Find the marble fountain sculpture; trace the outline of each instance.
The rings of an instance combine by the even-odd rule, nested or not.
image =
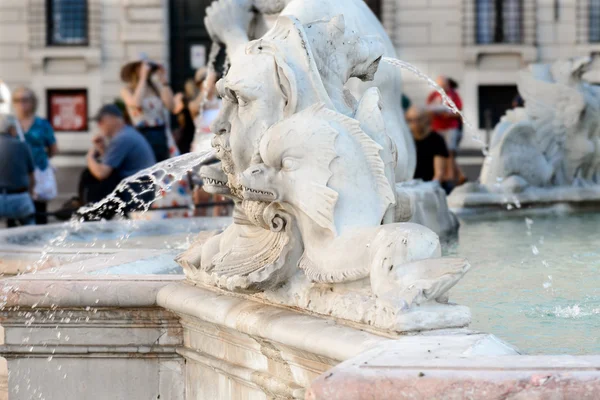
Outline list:
[[[259,36],[260,23],[250,29],[261,39],[248,42],[251,15],[248,1],[220,0],[209,9],[207,23],[214,37],[228,46],[232,65],[219,87],[225,105],[215,125],[214,146],[221,164],[200,170],[208,189],[235,199],[234,221],[204,221],[200,229],[225,229],[202,232],[188,250],[176,257],[186,276],[176,275],[165,260],[166,249],[108,249],[68,264],[4,280],[0,315],[3,337],[0,353],[8,362],[10,399],[50,398],[75,399],[117,398],[204,399],[325,399],[400,398],[418,385],[433,398],[456,397],[484,398],[491,388],[505,393],[508,386],[523,390],[545,384],[547,365],[568,366],[574,375],[560,381],[562,393],[574,385],[586,390],[600,387],[596,371],[600,360],[528,360],[524,369],[517,350],[491,335],[466,329],[471,318],[469,308],[449,303],[449,292],[471,267],[462,258],[442,258],[439,235],[427,226],[414,223],[415,216],[440,228],[442,219],[451,220],[443,196],[438,196],[435,187],[407,181],[414,167],[414,154],[401,117],[388,108],[387,98],[399,80],[381,60],[392,48],[378,21],[361,0],[327,1],[305,0],[252,2],[258,12],[281,14],[272,28]],[[174,233],[158,223],[154,248]],[[65,234],[65,245],[77,247],[78,232]],[[389,382],[378,382],[367,367],[373,366]],[[82,226],[104,233],[102,224]],[[166,225],[179,228],[180,221],[168,221]],[[579,383],[592,376],[597,381]]]
[[[196,244],[178,258],[190,281],[234,292],[248,293],[263,300],[399,332],[466,326],[470,320],[468,308],[447,304],[447,293],[470,268],[466,260],[442,258],[438,235],[423,225],[410,223],[414,209],[424,206],[415,202],[409,184],[403,184],[414,170],[414,150],[399,112],[386,106],[386,102],[398,79],[385,80],[399,71],[386,70],[377,78],[382,58],[391,47],[379,24],[359,18],[352,12],[367,9],[363,2],[351,0],[349,10],[340,15],[338,2],[318,3],[325,7],[309,7],[303,2],[291,2],[269,31],[250,43],[244,29],[233,39],[231,26],[247,27],[251,13],[234,1],[215,2],[208,11],[207,24],[216,39],[227,44],[232,67],[218,86],[225,105],[214,126],[214,146],[222,163],[200,169],[209,191],[230,196],[236,203],[234,223],[221,233],[203,233]],[[353,77],[362,82],[354,93],[345,84]],[[310,19],[303,24],[297,16]],[[432,217],[437,220],[437,203]]]
[[[590,68],[593,59],[585,57],[559,61],[552,64],[534,64],[519,73],[518,89],[525,102],[524,107],[508,111],[495,128],[491,141],[489,153],[484,164],[478,183],[471,183],[457,189],[449,198],[450,206],[455,209],[473,210],[503,207],[549,206],[561,203],[574,206],[600,202],[600,88],[585,82],[582,77]]]
[[[206,25],[214,40],[225,45],[231,65],[226,77],[217,85],[225,106],[212,127],[216,137],[213,144],[222,162],[219,166],[203,168],[202,173],[208,191],[229,196],[238,204],[237,215],[243,215],[241,188],[239,177],[255,160],[261,135],[275,123],[316,104],[323,104],[326,108],[360,121],[361,128],[381,147],[386,176],[395,192],[395,213],[390,209],[386,221],[390,222],[393,218],[424,224],[442,236],[456,233],[459,226],[455,216],[449,212],[443,190],[435,184],[411,181],[416,163],[414,143],[404,119],[400,102],[401,78],[398,67],[382,62],[382,57],[395,57],[394,47],[381,24],[362,0],[351,0],[344,3],[315,0],[273,1],[230,0],[214,2],[207,11]],[[279,19],[273,28],[268,30],[263,15],[279,14],[288,18]],[[251,7],[259,13],[250,12]]]

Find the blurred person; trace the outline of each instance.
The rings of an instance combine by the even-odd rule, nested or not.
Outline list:
[[[11,101],[11,94],[10,90],[6,84],[0,79],[0,114],[8,114],[10,113]]]
[[[217,93],[216,86],[218,79],[218,73],[213,69],[204,67],[197,70],[194,78],[198,92],[197,96],[189,105],[191,114],[194,118],[196,128],[196,132],[192,149],[194,151],[200,151],[210,147],[213,134],[211,127],[212,123],[218,116],[222,103]],[[228,201],[225,197],[220,195],[211,195],[205,192],[202,187],[199,186],[194,188],[193,195],[194,204],[199,205],[209,203],[219,203]],[[211,214],[214,216],[225,216],[230,215],[230,208],[226,206],[215,206],[211,211],[204,208],[196,207],[195,216],[202,216]]]
[[[6,114],[0,114],[0,218],[6,218],[8,227],[35,224],[35,208],[32,198],[35,183],[34,172],[34,162],[29,146],[16,137],[16,120],[13,116]]]
[[[110,104],[102,107],[95,117],[100,133],[94,136],[92,141],[93,145],[87,155],[87,169],[82,174],[79,186],[80,197],[82,204],[95,203],[103,199],[114,191],[123,180],[145,169],[153,166],[156,162],[153,151],[150,145],[140,133],[125,123],[123,114],[116,105]],[[116,192],[115,197],[129,205],[123,212],[129,212],[142,202],[150,202],[155,198],[152,190],[136,199],[137,194],[147,192],[148,186],[153,184],[148,177],[142,177],[141,179]],[[97,216],[99,218],[111,218],[113,210],[109,210],[105,215]],[[109,202],[108,208],[114,208],[119,205]]]
[[[174,97],[174,104],[173,113],[177,122],[177,127],[173,132],[176,143],[179,149],[182,154],[190,153],[196,130],[194,120],[189,105],[197,96],[198,91],[195,83],[193,79],[186,80],[184,87],[184,91],[177,93]]]
[[[402,109],[405,114],[412,105],[412,102],[408,96],[406,96],[403,92],[401,99]]]
[[[512,104],[512,108],[520,108],[524,107],[524,100],[520,94],[517,94],[513,99]]]
[[[407,112],[405,117],[415,142],[417,158],[416,168],[414,178],[426,181],[436,181],[442,184],[445,175],[446,163],[449,154],[444,139],[436,132],[431,130],[431,123],[430,118],[425,109],[413,105]]]
[[[171,154],[169,142],[170,134],[168,125],[171,111],[173,107],[173,94],[168,82],[165,68],[161,65],[146,61],[137,61],[125,65],[121,71],[121,79],[127,85],[121,89],[121,95],[133,125],[146,139],[151,146],[157,162],[163,161],[169,158]]]
[[[431,125],[432,130],[439,133],[445,140],[449,155],[443,182],[450,186],[459,185],[466,182],[466,178],[458,166],[456,159],[458,150],[463,137],[463,127],[461,117],[450,110],[445,106],[441,94],[434,90],[428,97],[427,102],[433,114]],[[462,101],[457,91],[458,87],[457,82],[444,76],[439,76],[435,82],[447,93],[449,98],[453,101],[458,109],[462,111]]]
[[[212,136],[211,125],[218,115],[221,107],[221,101],[217,95],[216,84],[218,77],[216,72],[205,67],[197,70],[194,78],[197,87],[199,91],[195,99],[191,101],[189,105],[190,111],[195,122],[196,134],[194,139],[193,150],[198,151],[204,148],[203,142],[209,142]]]
[[[12,94],[13,109],[16,117],[16,128],[18,135],[29,145],[36,169],[36,186],[34,194],[34,203],[36,210],[36,224],[44,224],[48,223],[47,210],[47,202],[55,198],[57,188],[55,175],[49,160],[59,152],[53,128],[48,121],[35,115],[38,105],[38,98],[31,89],[24,87],[18,87]]]

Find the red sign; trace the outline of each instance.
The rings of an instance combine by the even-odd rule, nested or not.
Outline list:
[[[87,94],[87,90],[48,90],[48,118],[55,131],[59,132],[70,131],[88,131]]]

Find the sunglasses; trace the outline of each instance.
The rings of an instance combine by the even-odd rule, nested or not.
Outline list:
[[[29,98],[15,98],[11,101],[13,101],[13,103],[26,103],[31,101],[31,99]]]

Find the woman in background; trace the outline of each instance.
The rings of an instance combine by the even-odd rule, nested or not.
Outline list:
[[[177,127],[173,132],[176,143],[181,153],[181,154],[190,153],[196,129],[192,115],[190,111],[189,104],[192,100],[196,98],[199,91],[193,79],[189,79],[185,82],[184,91],[177,93],[174,97],[174,105],[173,114],[175,115],[177,122]]]
[[[45,186],[48,184],[56,186],[55,178],[53,173],[49,174],[46,173],[48,168],[52,168],[49,162],[50,158],[57,154],[58,149],[53,129],[48,121],[35,115],[38,104],[38,100],[35,94],[31,89],[24,87],[18,87],[12,94],[13,109],[17,120],[17,130],[20,130],[24,137],[25,142],[29,145],[34,162],[35,167],[40,173],[36,173],[36,179],[40,180],[44,179],[48,180],[52,179],[55,182],[36,182],[36,187],[41,186]],[[36,224],[47,224],[48,220],[47,215],[47,201],[51,199],[42,199],[39,193],[34,193],[34,203],[36,211]]]
[[[138,61],[124,65],[121,71],[121,79],[127,85],[121,89],[121,95],[134,127],[147,139],[153,150],[157,162],[164,161],[170,157],[168,134],[168,119],[173,108],[173,94],[166,77],[166,71],[163,66],[145,61]]]
[[[197,70],[194,79],[198,92],[197,96],[189,104],[189,109],[191,114],[195,121],[196,133],[192,147],[194,152],[210,147],[210,140],[212,136],[211,125],[218,115],[221,107],[221,101],[217,95],[216,84],[218,77],[216,72],[205,67]]]

